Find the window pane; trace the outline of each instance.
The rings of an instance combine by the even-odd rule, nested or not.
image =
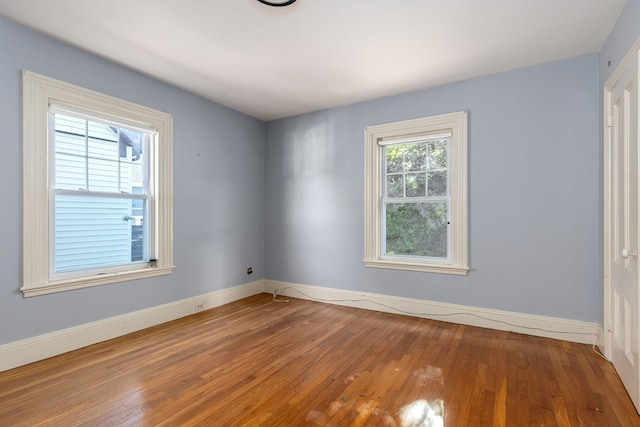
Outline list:
[[[447,144],[449,140],[447,139],[445,140],[436,141],[428,143],[428,153],[429,169],[440,169],[447,168]]]
[[[404,167],[405,171],[421,171],[426,170],[426,155],[427,149],[426,144],[422,143],[417,144],[406,144],[402,146],[404,149]]]
[[[102,140],[93,138],[88,138],[87,143],[88,148],[87,149],[89,158],[93,159],[109,161],[117,161],[118,157],[118,145],[117,141]]]
[[[394,173],[403,171],[403,157],[402,146],[389,146],[385,148],[385,152],[387,168],[387,173]]]
[[[387,175],[386,184],[386,197],[392,198],[399,197],[404,197],[404,180],[402,174],[395,174],[393,175]]]
[[[85,142],[86,130],[86,122],[85,120],[59,114],[54,115],[55,120],[56,146],[56,152],[64,152],[72,154],[86,155],[86,146]]]
[[[406,183],[406,197],[424,197],[426,194],[426,173],[407,173],[405,177]]]
[[[145,143],[146,135],[142,133],[131,131],[124,129],[119,129],[119,149],[120,171],[120,191],[132,194],[142,194],[136,190],[145,187],[146,180],[144,175],[146,169],[144,165],[145,159]]]
[[[87,123],[88,133],[88,137],[94,139],[99,140],[112,141],[117,142],[118,138],[118,129],[117,127],[98,122],[88,121]]]
[[[141,192],[137,192],[137,189],[141,189],[144,188],[144,169],[141,162],[133,162],[124,160],[119,163],[120,171],[120,191],[125,193],[134,194],[144,194]]]
[[[141,261],[146,261],[148,258],[146,245],[144,244],[145,228],[144,230],[145,224],[144,218],[146,210],[146,200],[140,199],[132,199],[132,212],[131,216],[133,217],[131,238],[132,238],[132,250],[131,260],[132,262]],[[134,194],[142,194],[143,192],[141,188],[134,188]]]
[[[56,154],[55,163],[55,187],[58,189],[74,190],[85,189],[87,188],[86,164],[86,158],[73,155],[63,154]]]
[[[447,186],[447,170],[443,171],[435,171],[429,172],[428,177],[428,196],[444,196],[448,195]]]
[[[89,191],[112,192],[119,192],[119,162],[112,160],[98,159],[89,157],[88,161]]]
[[[86,140],[84,134],[75,134],[67,133],[58,129],[58,122],[56,119],[55,153],[58,153],[72,155],[82,157],[86,157]]]
[[[144,237],[145,215],[144,200],[97,197],[82,195],[56,195],[55,208],[55,271],[61,272],[100,267],[126,264],[135,261],[146,260]]]
[[[385,255],[421,256],[443,258],[447,258],[448,226],[447,222],[448,212],[448,203],[443,201],[435,202],[413,203],[385,203],[386,231],[386,248]]]

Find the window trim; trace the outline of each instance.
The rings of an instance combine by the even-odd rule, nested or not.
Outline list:
[[[171,274],[174,268],[173,261],[173,132],[172,115],[31,72],[23,70],[23,283],[20,291],[27,297],[163,275]],[[50,272],[50,206],[48,133],[50,104],[60,105],[142,128],[154,129],[157,133],[150,143],[154,145],[155,154],[152,169],[154,190],[154,246],[155,260],[150,261],[146,268],[133,270],[113,271],[108,273],[69,278],[52,278]]]
[[[365,231],[364,265],[368,267],[461,275],[468,275],[468,231],[467,172],[467,111],[446,114],[365,127]],[[386,256],[381,253],[382,249],[382,181],[382,149],[379,143],[390,140],[408,140],[448,131],[452,132],[449,150],[449,169],[451,201],[450,209],[451,225],[451,259],[445,262],[437,262],[432,259]]]

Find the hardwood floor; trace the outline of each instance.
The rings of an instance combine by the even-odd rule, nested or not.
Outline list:
[[[611,365],[593,352],[591,346],[454,324],[292,299],[290,303],[274,303],[269,294],[261,294],[192,316],[32,364],[0,374],[0,426],[432,426],[640,426],[640,419]]]

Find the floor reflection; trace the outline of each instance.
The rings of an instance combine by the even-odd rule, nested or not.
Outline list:
[[[400,421],[402,427],[444,427],[444,403],[442,399],[437,399],[431,402],[421,399],[413,402],[403,407],[399,413]]]
[[[439,384],[444,385],[444,378],[441,369],[437,367],[428,364],[425,368],[414,371],[413,375],[419,379],[417,380],[421,383],[418,385],[426,385],[436,380]]]
[[[319,426],[367,425],[371,423],[388,427],[444,427],[444,401],[441,397],[444,386],[443,372],[439,367],[428,365],[416,370],[403,369],[402,364],[396,362],[370,372],[355,372],[340,381],[341,385],[335,384],[337,396],[333,401],[319,405],[307,414],[306,421]],[[407,400],[403,402],[400,394],[406,396]]]

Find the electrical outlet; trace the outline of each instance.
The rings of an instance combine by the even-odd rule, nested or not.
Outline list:
[[[247,274],[250,275],[254,272],[253,271],[252,267],[248,267],[247,270]]]
[[[194,307],[194,312],[204,311],[204,303],[196,303]]]

